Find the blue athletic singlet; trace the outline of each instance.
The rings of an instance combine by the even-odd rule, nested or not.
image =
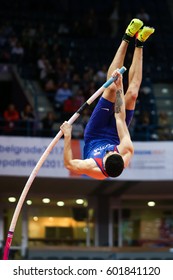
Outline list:
[[[113,103],[102,97],[101,97],[98,102],[93,111],[89,121],[85,129],[84,136],[85,145],[84,146],[84,159],[90,158],[94,159],[104,175],[108,176],[104,169],[102,160],[106,152],[111,151],[117,151],[117,145],[119,145],[120,141],[118,136],[114,114],[114,103]],[[126,110],[126,123],[128,127],[133,116],[134,110]]]

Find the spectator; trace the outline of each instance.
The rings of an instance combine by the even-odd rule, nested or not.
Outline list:
[[[62,112],[65,100],[66,100],[74,95],[73,94],[73,93],[70,87],[68,82],[64,82],[58,89],[55,94],[54,100],[55,104],[55,108],[60,111]]]
[[[147,111],[143,111],[142,110],[141,115],[138,121],[138,122],[135,127],[135,133],[137,133],[137,138],[141,141],[147,141],[151,140],[152,136],[152,135],[154,132],[154,126],[151,124],[149,112]]]
[[[107,66],[105,65],[103,65],[96,73],[94,77],[94,79],[98,87],[102,86],[102,84],[106,81],[107,73]]]
[[[18,111],[13,103],[9,104],[7,109],[4,112],[3,117],[5,122],[4,129],[4,133],[8,135],[9,134],[10,134],[14,135],[18,133],[17,128],[18,130],[18,121],[20,120],[20,116]]]
[[[68,83],[70,82],[72,77],[72,73],[74,70],[74,68],[73,64],[69,58],[64,59],[64,60],[59,57],[58,57],[55,62],[55,74],[57,78],[57,82],[60,84],[65,82],[64,81],[68,82]]]
[[[42,136],[46,137],[50,137],[54,136],[54,125],[56,122],[56,118],[53,112],[51,111],[49,111],[46,116],[42,119]]]
[[[43,55],[38,59],[37,64],[37,65],[39,72],[39,78],[41,82],[44,89],[45,89],[45,84],[46,86],[48,76],[53,72],[53,70],[52,66],[50,62],[45,55]]]
[[[36,120],[35,115],[33,111],[33,109],[31,105],[29,104],[27,104],[24,108],[22,112],[21,113],[21,124],[22,132],[21,130],[22,135],[26,135],[31,136],[34,134],[34,121]]]
[[[169,121],[167,112],[163,111],[162,110],[159,114],[158,119],[158,129],[157,131],[159,136],[159,140],[165,140],[163,141],[170,140],[171,136],[171,126]]]
[[[81,79],[80,74],[78,72],[74,72],[76,73],[73,73],[72,78],[72,89],[74,93],[78,93],[76,92],[80,89]]]
[[[86,101],[84,96],[84,92],[82,88],[79,88],[77,92],[75,93],[76,107],[78,107],[78,108]]]
[[[72,115],[72,114],[76,112],[85,101],[84,99],[83,92],[80,88],[78,91],[78,94],[76,94],[70,97],[66,100],[64,101],[63,112],[63,119],[69,119]]]
[[[74,96],[72,96],[70,97],[64,101],[63,110],[63,118],[66,120],[68,120],[72,115],[78,108],[76,105],[76,101]]]
[[[12,62],[16,64],[16,65],[20,67],[21,66],[24,55],[24,49],[21,43],[22,42],[17,41],[15,45],[12,47],[11,52],[11,56]]]

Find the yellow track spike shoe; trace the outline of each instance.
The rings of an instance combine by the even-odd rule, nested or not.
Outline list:
[[[141,42],[145,42],[149,37],[150,35],[154,33],[155,29],[152,27],[145,26],[141,29],[140,29],[138,33],[136,38]]]
[[[132,19],[125,32],[128,36],[133,37],[139,30],[143,25],[143,22],[139,19],[133,18],[135,19]]]

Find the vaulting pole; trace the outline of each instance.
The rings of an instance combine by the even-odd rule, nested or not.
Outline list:
[[[22,207],[25,199],[32,184],[38,172],[46,159],[63,134],[61,130],[60,130],[51,142],[40,158],[35,167],[31,173],[22,192],[15,210],[13,216],[9,229],[4,249],[3,260],[8,260],[8,258],[12,241],[17,221]],[[117,79],[117,75],[116,77],[112,77],[103,84],[86,102],[76,111],[68,121],[69,124],[73,124],[87,106],[88,106],[111,84]],[[118,70],[121,74],[122,74],[127,70],[124,66]]]

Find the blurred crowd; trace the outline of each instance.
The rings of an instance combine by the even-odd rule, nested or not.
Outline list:
[[[92,7],[85,10],[78,6],[78,13],[81,12],[81,15],[77,17],[72,14],[69,15],[69,9],[70,1],[60,1],[61,10],[59,12],[57,17],[45,17],[45,21],[33,20],[33,22],[25,19],[1,20],[0,23],[0,63],[9,64],[15,64],[22,79],[26,79],[37,80],[42,90],[52,105],[53,110],[49,112],[40,120],[38,114],[32,104],[26,104],[22,110],[18,110],[16,103],[10,101],[9,104],[5,104],[0,116],[0,130],[1,134],[10,135],[20,135],[53,137],[57,132],[62,121],[69,119],[76,110],[105,82],[107,70],[120,39],[119,30],[122,23],[122,19],[119,12],[119,1],[109,1],[110,8],[104,10],[105,6],[102,4],[99,11],[93,1]],[[148,77],[150,73],[148,65],[144,70],[144,79],[141,88],[134,118],[131,128],[132,137],[136,140],[157,140],[156,130],[158,130],[158,121],[157,108],[152,87],[152,79]],[[94,106],[94,103],[89,109],[85,110],[83,114],[73,126],[73,138],[82,138],[84,129]],[[142,6],[135,15],[149,23],[150,21],[150,16]],[[151,64],[154,58],[152,48],[149,46],[147,51],[149,54],[148,58]],[[54,1],[51,1],[49,9],[53,11],[53,8],[58,9]],[[131,56],[130,53],[126,63],[127,68],[130,63]],[[22,8],[26,9],[28,4],[23,4]],[[30,8],[32,12],[32,1],[31,1]],[[126,23],[125,19],[123,23],[123,28]],[[65,14],[63,18],[61,11]],[[20,3],[20,0],[15,3]]]

